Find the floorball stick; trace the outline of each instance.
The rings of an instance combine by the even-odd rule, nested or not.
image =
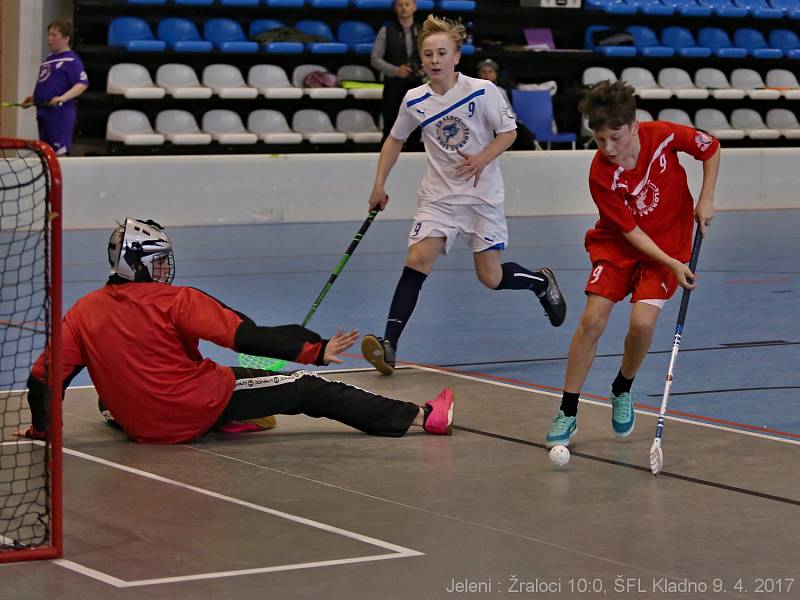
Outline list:
[[[377,209],[369,212],[368,216],[362,224],[331,274],[327,282],[315,300],[302,323],[304,327],[308,325],[318,308],[352,255],[377,215],[379,211]],[[244,354],[239,354],[238,359],[240,366],[248,368],[254,368],[273,371],[278,371],[286,365],[286,360],[255,356]]]
[[[673,373],[681,341],[691,290],[684,288],[679,311],[669,365],[654,440],[650,450],[650,463],[651,471],[655,476],[663,469],[663,453],[661,444],[670,390],[673,379]],[[691,259],[689,265],[690,270],[694,273],[697,265],[702,239],[702,234],[698,224],[693,244]]]

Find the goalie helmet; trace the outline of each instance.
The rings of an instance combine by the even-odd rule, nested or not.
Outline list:
[[[127,218],[124,225],[120,225],[112,232],[108,245],[108,257],[111,269],[109,273],[134,282],[146,282],[155,281],[170,284],[174,278],[175,271],[171,240],[159,224],[151,220],[143,221]]]

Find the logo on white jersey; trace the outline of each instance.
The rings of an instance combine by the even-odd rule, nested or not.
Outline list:
[[[511,120],[516,120],[516,118],[515,114],[511,108],[511,107],[507,106],[502,107],[501,112],[501,116]]]
[[[470,131],[463,121],[459,118],[449,114],[436,123],[436,134],[437,140],[442,148],[453,151],[461,148],[469,142]]]
[[[660,198],[660,190],[652,181],[648,181],[639,194],[635,196],[635,198],[632,204],[628,199],[625,203],[629,210],[634,214],[638,216],[645,216],[653,212],[658,206]]]

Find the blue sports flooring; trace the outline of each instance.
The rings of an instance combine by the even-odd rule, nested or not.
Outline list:
[[[698,267],[698,286],[692,295],[670,398],[670,413],[796,439],[800,437],[800,269],[800,210],[720,212],[704,243]],[[589,216],[510,218],[510,246],[504,257],[530,267],[553,267],[569,305],[566,323],[556,330],[549,325],[536,298],[530,292],[486,290],[475,278],[470,250],[459,240],[451,254],[441,257],[423,288],[417,308],[400,342],[398,360],[445,367],[536,388],[561,390],[568,346],[584,305],[583,287],[590,271],[583,245],[584,232],[595,220]],[[356,223],[321,223],[167,228],[175,244],[176,284],[198,287],[263,324],[300,323],[360,224]],[[389,304],[403,265],[409,221],[389,220],[391,213],[378,217],[309,325],[325,337],[341,326],[382,335]],[[67,231],[64,236],[64,304],[67,309],[76,299],[104,282],[107,265],[104,261],[109,231]],[[634,383],[634,401],[642,407],[659,407],[680,298],[680,290],[664,310],[649,356]],[[616,307],[583,392],[586,397],[605,397],[619,364],[630,308],[626,300]],[[236,364],[235,353],[204,343],[204,354],[225,364]],[[366,367],[355,346],[343,367]],[[530,423],[543,437],[549,423]],[[73,384],[90,383],[85,372]]]

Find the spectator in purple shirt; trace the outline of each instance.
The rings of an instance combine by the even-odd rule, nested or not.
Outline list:
[[[23,107],[37,106],[37,121],[40,140],[49,144],[58,155],[68,155],[71,149],[73,133],[77,111],[75,99],[88,88],[88,78],[78,55],[70,49],[72,34],[72,27],[70,23],[56,20],[48,25],[48,44],[50,53],[40,65],[37,82],[33,95],[26,98]]]

